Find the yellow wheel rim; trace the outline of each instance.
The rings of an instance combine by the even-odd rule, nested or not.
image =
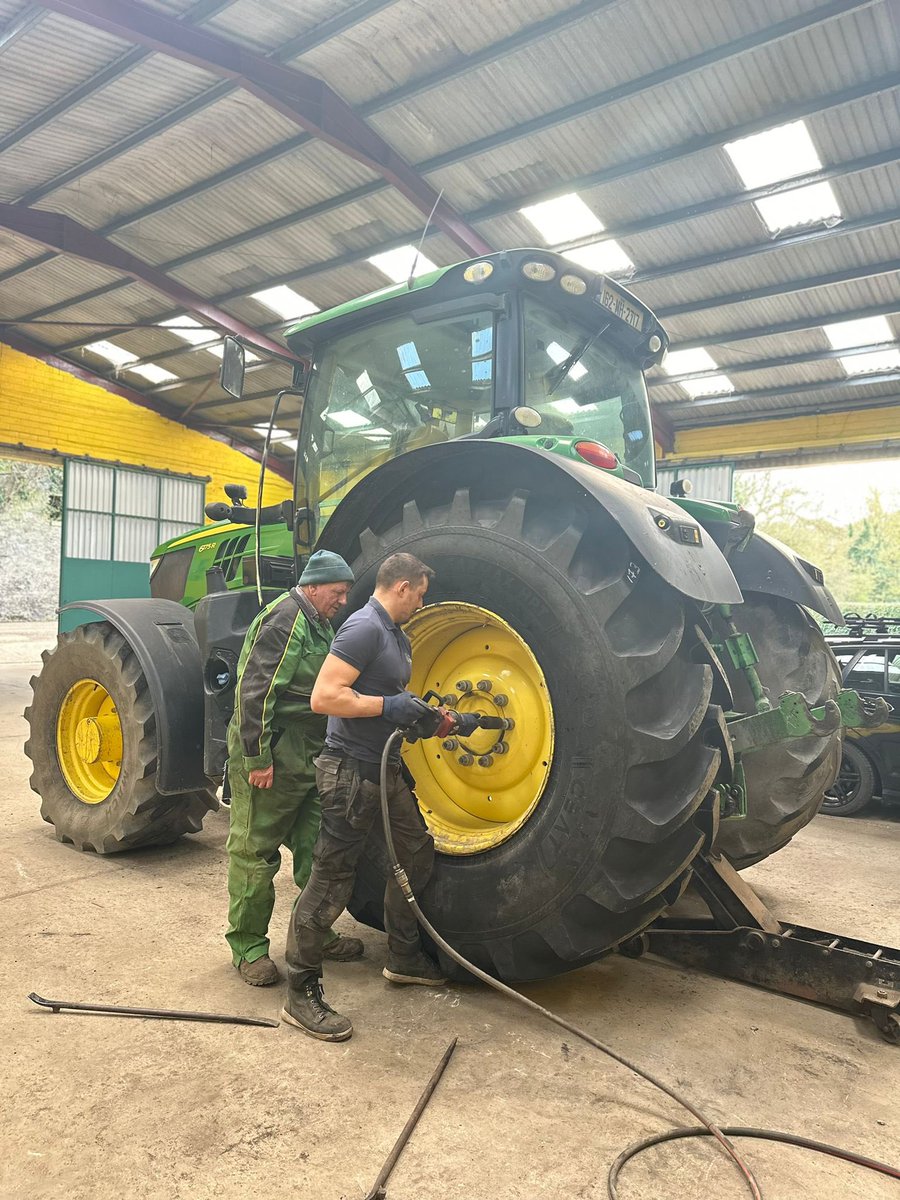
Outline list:
[[[540,801],[552,763],[554,736],[553,713],[546,682],[533,652],[507,622],[487,609],[468,603],[451,602],[425,607],[406,626],[414,650],[410,689],[420,696],[431,690],[446,698],[449,706],[464,712],[477,711],[513,719],[515,727],[501,735],[495,731],[479,730],[463,743],[454,737],[443,743],[433,738],[407,746],[403,755],[416,781],[419,804],[439,851],[453,855],[472,855],[489,849],[509,839],[530,817]]]
[[[119,777],[122,757],[122,729],[115,703],[106,689],[94,679],[82,679],[73,684],[63,700],[57,716],[56,739],[58,760],[65,780],[71,792],[84,803],[95,804],[102,802],[110,795]]]

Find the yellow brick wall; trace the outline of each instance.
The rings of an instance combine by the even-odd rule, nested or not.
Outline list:
[[[22,457],[54,454],[83,457],[209,478],[206,500],[225,500],[224,483],[243,483],[248,489],[249,503],[255,502],[259,463],[234,449],[33,358],[0,344],[0,458],[11,452],[6,447],[20,447]],[[267,473],[264,503],[275,503],[291,495],[291,485],[271,472]]]

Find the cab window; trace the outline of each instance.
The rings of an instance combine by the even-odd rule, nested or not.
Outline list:
[[[845,686],[862,692],[877,693],[883,692],[885,688],[885,675],[886,655],[885,651],[866,651],[845,676]]]
[[[476,432],[490,419],[493,404],[495,331],[493,314],[486,311],[419,323],[409,315],[354,331],[326,346],[315,368],[305,404],[301,469],[306,490],[301,502],[318,508],[321,521],[325,521],[346,493],[379,464],[422,446]]]

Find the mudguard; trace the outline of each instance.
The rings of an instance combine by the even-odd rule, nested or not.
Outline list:
[[[146,677],[156,718],[158,747],[156,788],[162,794],[174,794],[209,787],[210,782],[203,770],[204,700],[200,655],[194,628],[194,616],[190,610],[172,600],[133,598],[112,600],[79,600],[61,608],[88,610],[115,627],[127,641]]]
[[[573,487],[597,501],[619,525],[649,567],[681,594],[703,603],[739,604],[743,597],[724,554],[697,521],[669,499],[617,478],[590,464],[558,456],[546,450],[502,442],[468,440],[442,443],[411,451],[378,467],[357,484],[330,517],[317,546],[342,552],[349,562],[359,553],[359,534],[371,524],[374,512],[396,514],[413,491],[424,486],[449,502],[457,488],[471,486],[500,495],[514,488],[558,496],[564,487]]]
[[[754,532],[745,549],[732,552],[729,562],[742,591],[750,591],[773,595],[793,601],[822,615],[829,621],[838,625],[844,623],[841,609],[824,583],[824,577],[820,569],[801,558],[786,545],[760,532]]]

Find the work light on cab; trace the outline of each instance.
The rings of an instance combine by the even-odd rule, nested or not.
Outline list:
[[[594,441],[580,441],[575,444],[574,450],[584,460],[594,466],[605,469],[615,469],[619,463],[616,454],[604,445]]]

